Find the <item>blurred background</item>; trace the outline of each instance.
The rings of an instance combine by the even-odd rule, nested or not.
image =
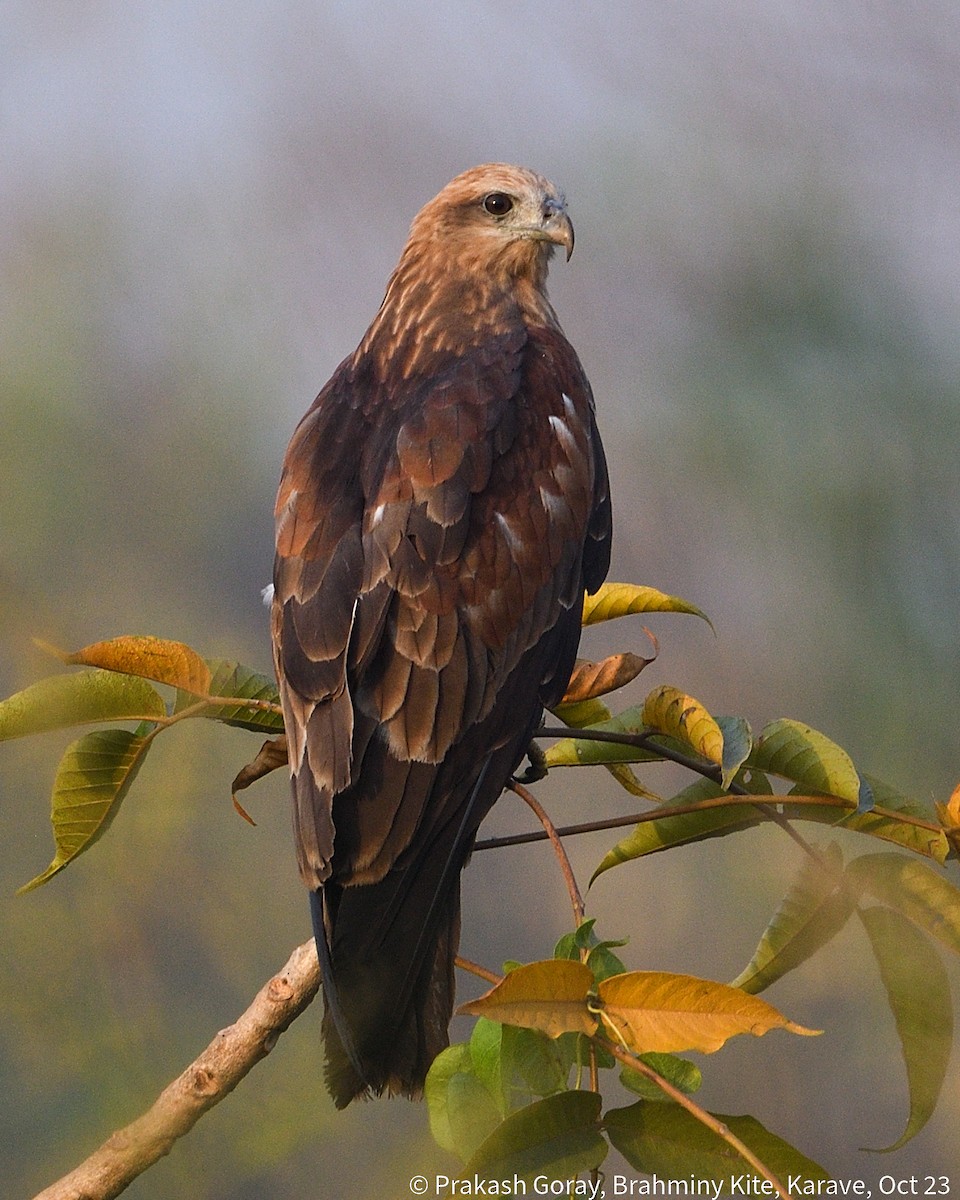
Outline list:
[[[662,655],[638,682],[679,684],[718,713],[801,718],[840,741],[860,765],[926,803],[946,799],[957,780],[960,487],[960,12],[953,0],[639,3],[337,2],[6,0],[0,9],[0,681],[4,696],[52,669],[33,636],[70,648],[122,633],[156,633],[270,671],[266,615],[258,594],[271,575],[273,498],[282,452],[297,419],[372,318],[414,212],[458,171],[486,159],[527,163],[567,190],[578,253],[552,270],[552,298],[595,386],[617,505],[613,578],[653,584],[706,608],[718,632],[688,617],[651,618]],[[49,862],[48,794],[68,734],[0,746],[3,835],[0,857],[0,1139],[9,1196],[33,1194],[136,1115],[242,1008],[309,930],[280,773],[244,796],[256,829],[232,812],[228,784],[260,740],[235,729],[180,727],[160,740],[107,838],[47,887],[18,899],[12,892]],[[827,1031],[815,1041],[775,1033],[705,1060],[704,1102],[717,1111],[752,1114],[841,1177],[956,1172],[960,1100],[956,1054],[939,1111],[918,1139],[890,1158],[860,1150],[892,1143],[904,1127],[908,1102],[896,1035],[862,936],[853,928],[768,995],[795,1020]],[[430,1141],[423,1108],[394,1100],[335,1112],[323,1089],[317,1004],[243,1085],[126,1194],[136,1199],[402,1196],[409,1174],[454,1166]],[[777,832],[756,832],[632,864],[602,877],[587,900],[602,937],[630,936],[627,963],[730,979],[746,964],[797,858]],[[538,846],[477,855],[465,876],[464,954],[488,964],[547,955],[572,918],[551,854]],[[566,771],[537,788],[558,823],[637,810],[609,777]],[[640,623],[618,622],[585,642],[594,655],[642,644]],[[616,836],[596,834],[570,844],[583,883]],[[506,797],[486,825],[491,833],[530,827],[517,801]],[[681,781],[650,772],[647,783],[667,793]],[[845,839],[847,853],[879,848]]]

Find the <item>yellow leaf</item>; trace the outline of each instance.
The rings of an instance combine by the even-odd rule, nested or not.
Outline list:
[[[710,1053],[719,1049],[732,1035],[748,1033],[759,1036],[774,1028],[782,1028],[797,1034],[812,1035],[817,1032],[795,1024],[766,1002],[727,985],[690,976],[648,971],[642,971],[613,976],[600,982],[597,989],[602,1007],[601,1019],[614,1038],[636,1053],[658,1052],[667,1053],[695,1050]]]
[[[676,738],[690,747],[709,761],[721,766],[723,761],[723,735],[716,721],[699,701],[677,689],[668,685],[662,685],[649,694],[643,706],[642,719],[645,725]]]
[[[958,784],[946,805],[938,803],[935,806],[938,817],[943,827],[945,835],[956,855],[960,856],[960,784]]]
[[[825,793],[857,803],[861,796],[861,780],[848,753],[822,733],[801,722],[782,717],[765,726],[748,760],[750,765],[794,782],[798,794],[805,790]]]
[[[457,1011],[461,1014],[484,1017],[500,1023],[538,1029],[554,1038],[570,1031],[590,1036],[596,1032],[596,1019],[588,1010],[587,999],[595,984],[593,973],[579,960],[551,959],[517,967],[484,996],[460,1006]]]
[[[207,695],[210,686],[211,676],[209,668],[202,658],[186,644],[150,636],[122,636],[110,640],[92,644],[72,653],[53,652],[66,663],[73,665],[86,665],[137,676],[174,686],[194,694]]]
[[[563,701],[550,710],[555,716],[566,724],[574,728],[581,728],[610,719],[611,714],[608,708],[601,700],[595,698],[567,704]]]
[[[697,607],[679,597],[666,594],[653,587],[612,582],[602,584],[596,593],[585,596],[582,619],[583,626],[593,624],[627,615],[654,612],[675,612],[699,616],[713,627],[707,616]]]
[[[960,826],[960,783],[954,790],[945,808],[945,814],[950,822],[951,826]]]

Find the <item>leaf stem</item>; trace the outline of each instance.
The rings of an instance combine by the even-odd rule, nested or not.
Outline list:
[[[211,708],[218,709],[229,707],[243,708],[266,712],[283,717],[280,704],[270,701],[225,696],[198,695],[194,703],[176,711],[167,717],[157,719],[160,726],[167,727],[184,719],[203,715],[205,709]]]

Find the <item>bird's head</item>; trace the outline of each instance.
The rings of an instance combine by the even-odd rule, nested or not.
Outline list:
[[[458,176],[421,210],[413,224],[412,236],[425,227],[442,237],[479,244],[495,255],[518,243],[527,243],[531,253],[551,253],[555,245],[564,246],[568,260],[574,246],[574,233],[563,195],[544,177],[528,169],[504,164],[486,164],[471,169]]]
[[[475,167],[456,177],[422,209],[413,222],[409,244],[412,248],[425,242],[455,262],[461,261],[470,268],[533,277],[541,283],[555,246],[563,246],[568,260],[574,248],[574,232],[562,193],[546,178],[528,169],[495,162]]]
[[[357,351],[358,359],[371,352],[378,361],[380,374],[399,373],[404,377],[435,366],[438,354],[463,354],[467,347],[518,320],[560,328],[546,293],[547,266],[557,245],[563,247],[569,259],[574,245],[574,233],[562,193],[541,175],[524,168],[502,164],[484,164],[458,175],[419,211],[412,224],[409,237],[378,314]]]

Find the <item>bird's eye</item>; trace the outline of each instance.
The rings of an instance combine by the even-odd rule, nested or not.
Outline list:
[[[494,192],[489,194],[484,198],[482,203],[486,212],[495,217],[501,217],[510,212],[513,207],[513,199],[507,194],[500,192]]]

